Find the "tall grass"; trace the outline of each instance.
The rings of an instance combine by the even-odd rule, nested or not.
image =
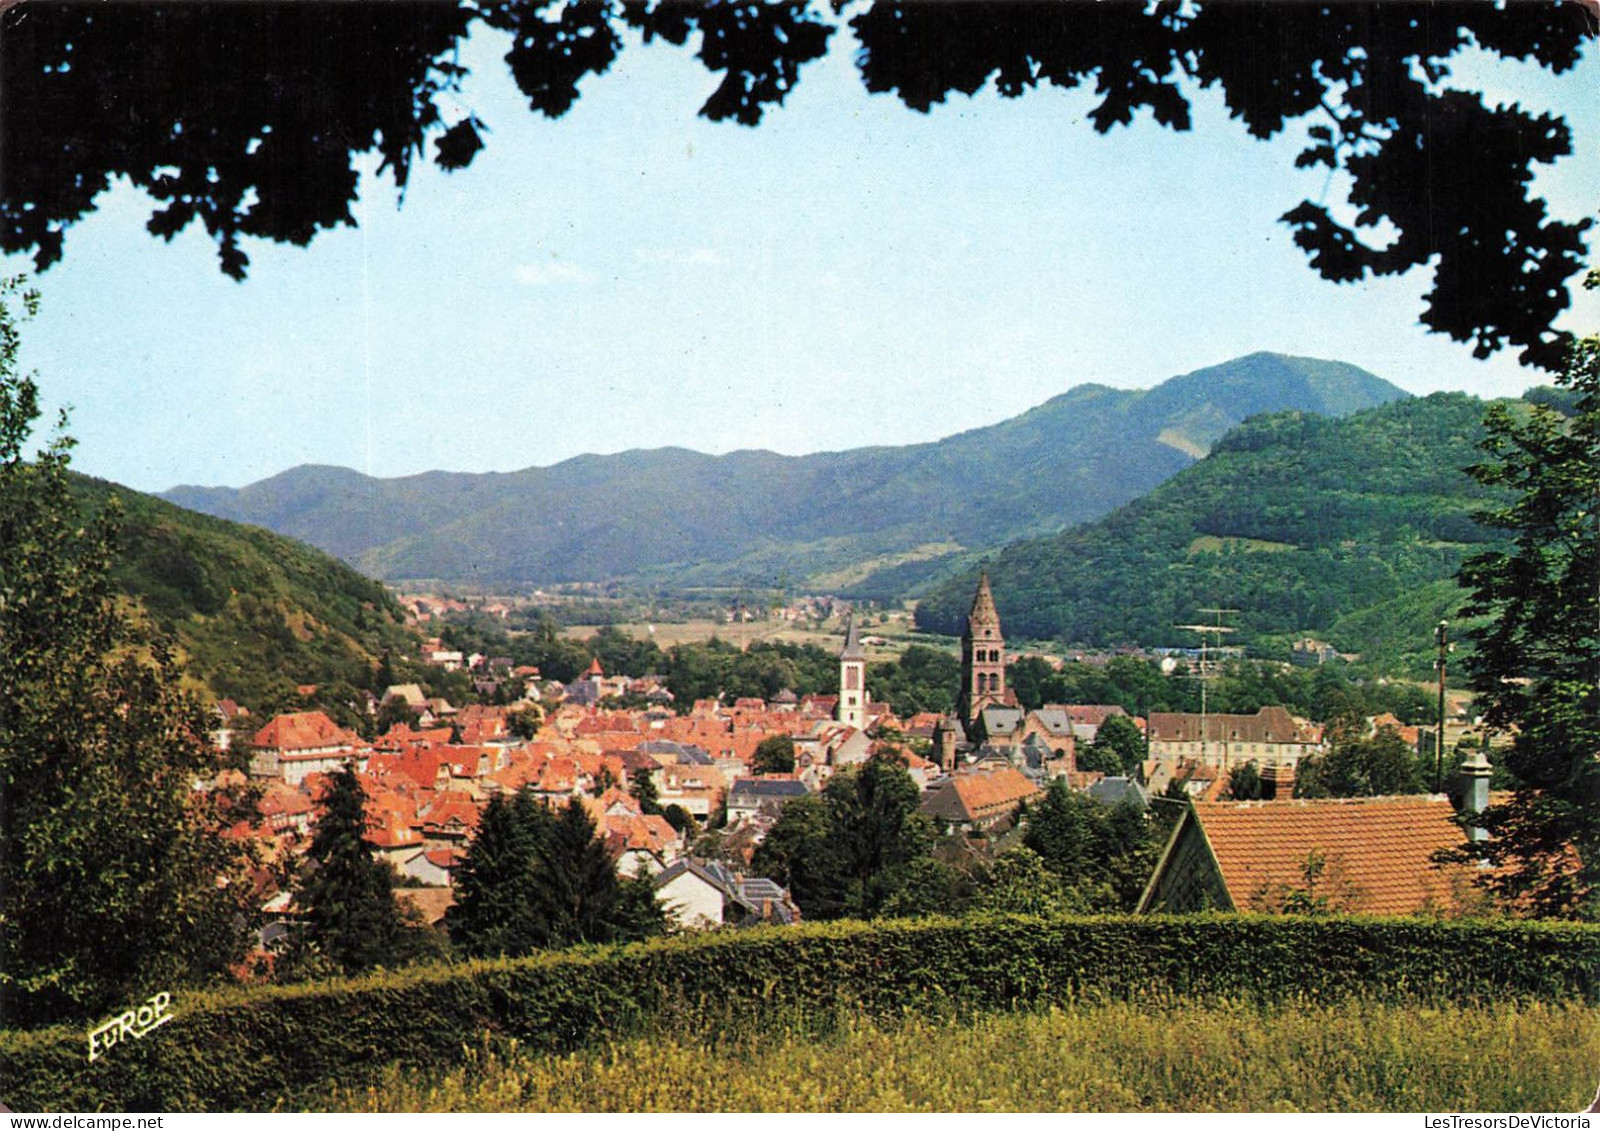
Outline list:
[[[910,1016],[888,1023],[843,1016],[734,1024],[702,1037],[659,1032],[561,1056],[537,1055],[506,1041],[466,1050],[461,1065],[435,1074],[388,1068],[367,1085],[340,1086],[303,1097],[300,1107],[351,1111],[1402,1111],[1578,1111],[1593,1093],[1600,1064],[1600,1007],[1533,1004],[1422,1008],[1364,1002],[1287,1004],[1268,1008],[1227,1000],[1175,1001],[1082,1003],[1038,1013],[989,1013],[963,1018]]]

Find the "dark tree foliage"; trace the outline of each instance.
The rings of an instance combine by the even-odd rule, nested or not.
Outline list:
[[[1238,801],[1259,800],[1262,796],[1262,783],[1258,765],[1254,760],[1234,767],[1230,773],[1227,790],[1229,800]]]
[[[757,774],[780,773],[793,773],[796,764],[794,743],[792,737],[786,734],[769,736],[757,746],[752,758],[752,770]]]
[[[639,805],[642,813],[646,815],[660,814],[662,810],[659,801],[659,791],[652,773],[637,769],[630,774],[629,793]]]
[[[714,636],[708,642],[678,644],[667,651],[661,675],[679,710],[688,712],[696,699],[772,698],[785,688],[801,695],[837,690],[838,658],[814,645],[798,645],[779,642],[757,642],[744,649]]]
[[[1526,900],[1539,913],[1600,918],[1600,625],[1600,336],[1580,340],[1559,383],[1576,397],[1570,417],[1538,405],[1520,419],[1498,405],[1489,411],[1485,462],[1470,470],[1477,480],[1514,491],[1514,502],[1482,517],[1512,535],[1510,549],[1473,558],[1461,571],[1461,583],[1471,590],[1469,610],[1491,618],[1476,633],[1468,670],[1488,727],[1514,734],[1503,764],[1517,782],[1509,800],[1491,806],[1478,823],[1491,834],[1478,850],[1495,865],[1494,883],[1504,895]]]
[[[183,672],[166,641],[149,636],[120,605],[111,575],[118,517],[114,510],[94,518],[81,513],[67,476],[71,440],[60,434],[30,460],[30,435],[39,412],[37,384],[15,370],[21,319],[38,301],[12,281],[0,282],[0,1023],[13,1027],[90,1016],[136,1004],[151,994],[220,978],[242,954],[250,907],[239,849],[219,835],[225,824],[251,815],[243,798],[194,791],[227,765],[206,739],[210,723],[201,704],[181,686]]]
[[[1015,694],[1020,705],[1027,710],[1036,710],[1049,700],[1046,692],[1055,686],[1051,681],[1056,671],[1047,660],[1037,656],[1024,656],[1016,659],[1006,666],[1006,687]]]
[[[607,625],[600,628],[585,644],[591,655],[599,660],[608,675],[624,675],[635,678],[659,672],[664,660],[664,653],[654,641],[636,639],[614,626]]]
[[[933,829],[919,809],[920,791],[901,763],[887,757],[876,757],[835,775],[820,796],[793,800],[753,855],[753,869],[787,886],[806,918],[869,917],[890,912],[896,893],[908,882],[928,879],[917,862],[926,858],[933,845]]]
[[[298,900],[306,914],[306,938],[321,954],[347,972],[401,964],[411,949],[403,935],[408,929],[393,892],[394,874],[392,867],[375,859],[366,837],[365,793],[352,768],[348,764],[330,777],[321,799],[315,833],[305,859],[306,874],[299,887]]]
[[[932,856],[919,856],[903,866],[897,873],[897,884],[880,909],[883,916],[890,918],[912,918],[933,915],[952,915],[962,913],[971,906],[976,890],[971,870],[965,870]]]
[[[773,879],[788,889],[806,919],[833,919],[849,913],[847,894],[848,853],[835,838],[831,807],[821,795],[796,798],[785,806],[781,816],[755,851],[750,865],[756,873]]]
[[[1132,910],[1155,863],[1156,843],[1150,820],[1131,803],[1108,808],[1087,795],[1071,790],[1064,779],[1055,779],[1042,801],[1032,807],[1025,816],[1023,844],[1041,858],[1045,867],[1059,878],[1076,908],[1083,910]]]
[[[867,689],[874,701],[887,702],[896,714],[905,717],[922,712],[950,712],[954,707],[956,690],[960,687],[960,662],[953,654],[914,643],[896,661],[869,665],[867,672]]]
[[[486,809],[457,881],[458,900],[446,917],[453,944],[470,956],[525,955],[538,950],[584,943],[626,941],[661,933],[666,923],[648,878],[618,878],[612,859],[580,799],[555,811],[524,792],[513,800],[493,799]]]
[[[526,793],[519,793],[513,801],[496,795],[485,808],[477,832],[455,878],[456,899],[445,918],[452,943],[464,953],[476,957],[528,954],[542,944],[542,934],[532,920],[532,878],[538,846],[548,837],[554,814]]]
[[[1147,741],[1131,717],[1124,715],[1111,715],[1099,727],[1088,751],[1099,764],[1095,767],[1109,774],[1140,777],[1148,749]]]
[[[648,878],[618,878],[612,858],[581,801],[574,798],[551,820],[547,837],[535,847],[531,889],[532,917],[546,947],[624,941],[647,937],[664,930],[664,917]]]
[[[1385,729],[1372,737],[1346,737],[1337,739],[1328,753],[1303,757],[1296,769],[1295,796],[1301,798],[1385,796],[1424,793],[1428,789],[1423,764],[1413,749],[1391,729]]]
[[[1484,355],[1511,345],[1527,364],[1557,368],[1569,337],[1551,324],[1568,303],[1567,282],[1578,270],[1586,221],[1553,220],[1530,188],[1534,168],[1571,152],[1567,123],[1449,86],[1448,60],[1469,44],[1560,73],[1574,66],[1594,18],[1583,3],[1402,2],[1119,4],[748,3],[659,0],[393,2],[380,5],[277,3],[85,5],[31,0],[6,12],[0,59],[7,113],[0,131],[0,246],[47,266],[62,255],[65,228],[87,214],[114,177],[126,176],[158,202],[149,230],[167,239],[198,219],[218,243],[223,271],[242,279],[248,262],[241,236],[306,244],[320,230],[354,223],[355,155],[377,149],[400,190],[428,144],[442,169],[463,169],[483,146],[487,125],[462,103],[459,46],[477,19],[514,37],[505,61],[533,110],[554,119],[575,104],[581,80],[611,67],[628,26],[678,45],[696,40],[698,59],[723,78],[701,109],[705,117],[754,125],[796,85],[803,64],[822,56],[846,19],[861,43],[858,65],[867,90],[892,93],[918,112],[991,83],[1006,98],[1046,85],[1095,88],[1089,123],[1102,134],[1145,111],[1174,131],[1191,128],[1190,97],[1213,86],[1252,137],[1269,139],[1304,121],[1296,165],[1343,173],[1349,223],[1328,206],[1304,200],[1282,216],[1319,275],[1340,282],[1434,267],[1421,321]]]

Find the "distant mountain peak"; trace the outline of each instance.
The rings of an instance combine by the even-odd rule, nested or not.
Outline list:
[[[241,489],[182,487],[165,494],[171,501],[226,518],[258,524],[325,549],[378,576],[535,583],[644,577],[680,584],[769,584],[781,573],[799,584],[814,576],[844,576],[874,562],[906,563],[908,554],[930,544],[952,545],[950,557],[1087,521],[1137,497],[1204,455],[1229,428],[1258,413],[1291,409],[1337,416],[1406,396],[1403,391],[1355,365],[1262,352],[1168,379],[1148,390],[1120,390],[1093,383],[1076,386],[1017,416],[931,442],[789,456],[745,450],[714,457],[676,446],[579,457],[499,476],[436,472],[399,479],[374,479],[346,468],[298,467]],[[949,568],[950,562],[917,558],[922,573]]]

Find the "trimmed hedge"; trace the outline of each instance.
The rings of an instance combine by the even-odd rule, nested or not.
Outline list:
[[[441,1066],[491,1031],[552,1052],[636,1030],[670,1009],[678,1024],[791,1010],[811,1014],[844,1007],[882,1015],[943,1005],[983,1008],[1031,1007],[1081,996],[1220,995],[1269,1003],[1304,998],[1466,1003],[1507,997],[1600,1002],[1600,928],[1577,924],[1217,915],[1040,919],[1020,916],[810,925],[715,934],[520,959],[430,966],[347,981],[174,995],[175,1020],[142,1040],[121,1043],[90,1065],[82,1027],[0,1033],[0,1099],[17,1110],[215,1110],[268,1108],[306,1089],[390,1063]]]

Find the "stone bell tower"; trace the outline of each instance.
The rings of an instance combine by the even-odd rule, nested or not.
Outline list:
[[[868,699],[865,683],[866,654],[859,641],[853,612],[848,623],[845,643],[839,655],[840,668],[839,695],[836,711],[837,721],[859,729],[866,729]]]
[[[974,721],[985,707],[1010,702],[1005,683],[1005,642],[986,570],[981,574],[962,639],[962,683],[957,702],[957,716],[970,735]]]

